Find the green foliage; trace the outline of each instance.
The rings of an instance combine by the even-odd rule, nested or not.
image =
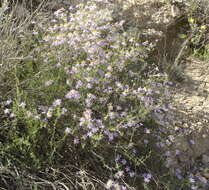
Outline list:
[[[209,41],[207,36],[208,34],[207,29],[208,31],[208,26],[205,25],[204,22],[198,21],[198,19],[196,20],[191,17],[190,16],[189,20],[191,27],[192,31],[194,34],[192,39],[191,40],[191,48],[193,56],[197,57],[203,60],[207,60],[208,58],[208,47]]]

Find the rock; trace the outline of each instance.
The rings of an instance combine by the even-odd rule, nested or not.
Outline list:
[[[209,180],[209,173],[207,172],[206,172],[202,175],[205,175],[203,176]]]
[[[208,180],[204,177],[200,176],[198,177],[200,181],[204,184],[207,184]]]

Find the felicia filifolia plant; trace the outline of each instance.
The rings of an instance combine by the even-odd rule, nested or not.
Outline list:
[[[134,27],[125,27],[126,21],[120,19],[116,22],[113,18],[114,4],[102,2],[104,6],[98,6],[98,2],[90,1],[85,5],[81,4],[73,8],[57,10],[54,15],[55,18],[49,26],[45,26],[46,33],[43,38],[38,47],[35,48],[43,62],[37,75],[36,80],[32,80],[27,83],[32,89],[29,91],[22,89],[25,98],[26,97],[25,105],[21,104],[19,109],[22,113],[20,120],[25,113],[30,119],[31,127],[33,124],[32,120],[36,120],[37,126],[41,122],[40,133],[37,132],[37,138],[43,135],[44,144],[50,144],[45,150],[52,151],[47,156],[52,160],[53,155],[58,154],[64,154],[69,151],[69,147],[86,147],[89,152],[94,149],[100,148],[101,154],[105,156],[107,148],[114,149],[116,154],[111,154],[105,162],[115,168],[112,171],[114,180],[108,182],[107,187],[114,188],[128,189],[122,182],[127,178],[135,179],[136,177],[140,178],[142,182],[148,183],[153,180],[153,176],[144,169],[141,174],[137,168],[148,158],[140,160],[150,151],[147,147],[152,143],[152,138],[158,140],[160,145],[161,138],[157,132],[157,124],[151,122],[153,116],[162,123],[165,122],[161,114],[168,107],[169,95],[164,81],[166,76],[158,73],[158,68],[152,65],[144,69],[150,48],[151,44],[141,44],[140,39],[140,32]],[[13,112],[7,105],[3,113],[7,115]],[[67,150],[63,151],[64,142],[66,142]],[[149,151],[143,154],[143,148]],[[42,131],[46,132],[47,139]],[[35,139],[34,132],[31,136]],[[16,118],[19,114],[15,112]],[[32,101],[34,104],[30,106]]]

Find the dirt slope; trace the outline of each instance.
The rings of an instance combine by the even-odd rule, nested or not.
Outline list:
[[[175,120],[173,124],[174,131],[176,132],[174,136],[177,136],[173,142],[171,146],[172,153],[170,157],[168,157],[168,166],[173,166],[173,168],[183,168],[190,172],[200,180],[203,184],[207,184],[203,189],[209,188],[208,184],[209,178],[209,173],[206,171],[209,167],[209,61],[202,61],[196,60],[191,58],[185,61],[184,68],[185,80],[176,86],[171,89],[173,96],[174,103],[173,104],[173,112]]]

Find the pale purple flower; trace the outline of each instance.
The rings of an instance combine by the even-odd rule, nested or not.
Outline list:
[[[124,176],[124,172],[120,170],[121,171],[118,171],[115,175],[115,176],[117,179],[123,177]]]
[[[82,87],[83,86],[83,82],[79,80],[76,84],[76,89],[78,89]]]
[[[113,187],[114,183],[114,181],[110,179],[109,179],[106,184],[105,186],[108,190],[109,189],[112,187]]]
[[[45,83],[46,88],[47,87],[51,85],[53,85],[51,84],[55,81],[52,80],[47,81]]]
[[[103,124],[99,126],[100,129],[104,129],[105,127]]]
[[[65,133],[68,134],[72,132],[72,129],[68,127],[65,129]]]
[[[66,82],[67,85],[70,85],[71,84],[69,79],[67,79]]]
[[[31,111],[27,111],[26,113],[28,117],[32,117],[32,115],[33,115]]]
[[[56,66],[57,67],[61,67],[62,66],[61,63],[57,63]]]
[[[84,134],[82,137],[83,140],[86,140],[88,136],[86,135],[88,134]]]
[[[12,100],[10,99],[6,101],[5,104],[6,105],[10,105],[12,102]]]
[[[144,144],[148,144],[150,142],[146,139],[144,139]]]
[[[88,106],[88,108],[92,106],[92,101],[90,99],[86,99],[85,102],[87,108]]]
[[[62,102],[61,99],[56,99],[53,103],[53,105],[54,107],[59,106],[60,106]]]
[[[89,93],[88,95],[87,93],[87,98],[89,98],[91,100],[96,99],[96,96],[93,94]]]
[[[175,154],[177,155],[180,155],[181,151],[180,153],[180,150],[176,149],[178,150],[175,150]]]
[[[47,113],[46,112],[47,118],[51,118],[53,113],[52,107],[51,109],[50,107]]]
[[[189,182],[191,183],[195,183],[195,179],[193,177],[189,177]]]
[[[94,133],[98,132],[99,129],[95,127],[93,128],[92,129],[93,134]]]
[[[178,173],[182,173],[181,169],[177,168],[176,168],[175,172]]]
[[[121,159],[121,162],[124,166],[127,162],[124,158],[122,161]]]
[[[159,145],[161,148],[165,147],[165,143],[164,142],[160,142]]]
[[[49,107],[45,106],[40,105],[39,107],[38,105],[38,109],[42,111],[41,113],[44,114],[47,112],[48,108]]]
[[[165,152],[165,154],[167,157],[171,156],[171,152],[170,151],[166,151],[168,152]]]
[[[66,95],[65,97],[68,99],[70,99],[79,100],[81,97],[80,93],[77,91],[73,89],[74,90],[69,91]]]
[[[143,174],[144,180],[145,183],[149,183],[151,181],[152,175],[149,173],[145,174]]]
[[[5,114],[9,114],[10,113],[10,109],[6,108],[4,111]]]
[[[182,176],[182,172],[178,167],[175,171],[175,176],[176,174],[177,178],[181,180],[183,177]]]
[[[115,112],[109,112],[109,116],[111,120],[115,118],[116,116]]]
[[[117,154],[116,158],[115,159],[116,163],[117,162],[121,159],[121,155]]]
[[[51,45],[55,47],[58,46],[59,46],[66,42],[66,39],[62,38],[58,38],[54,41],[53,41]]]
[[[109,72],[105,74],[105,78],[111,78],[112,74],[111,76],[111,72],[110,74]]]
[[[121,117],[127,116],[127,112],[123,112],[119,115],[121,115]]]
[[[62,108],[61,110],[61,114],[64,115],[67,111],[67,109],[66,108]]]
[[[144,181],[145,183],[149,183],[151,179],[146,177],[144,177]]]
[[[135,176],[137,174],[134,172],[129,172],[129,175],[131,178]]]
[[[144,130],[146,134],[150,134],[150,129],[145,128],[145,130]]]
[[[158,135],[156,136],[157,140],[160,140],[162,138]]]
[[[92,87],[92,84],[89,83],[85,86],[89,89],[93,88]]]
[[[191,139],[190,142],[192,145],[196,144],[194,140]]]
[[[137,153],[137,149],[135,148],[131,151],[135,154]]]
[[[85,124],[86,120],[84,117],[81,117],[79,121],[80,121],[79,124],[79,126],[83,126]]]
[[[87,136],[91,137],[92,135],[93,137],[93,133],[91,131],[87,133]]]
[[[147,175],[148,178],[152,178],[152,176],[149,172]]]
[[[121,190],[128,190],[126,186],[122,185],[121,188]]]
[[[79,144],[79,142],[80,142],[78,138],[75,138],[73,141],[74,144]]]
[[[70,74],[75,74],[79,72],[78,68],[75,66],[73,66],[71,70]]]
[[[92,112],[90,109],[88,109],[84,111],[83,115],[86,120],[91,120],[91,116]]]
[[[111,133],[108,134],[109,141],[112,141],[114,138],[113,134]]]
[[[14,118],[15,116],[14,112],[13,114],[12,112],[10,115],[10,118]]]
[[[122,107],[120,106],[118,106],[116,107],[117,111],[123,110],[122,109]]]
[[[57,17],[63,16],[63,14],[65,10],[66,9],[62,8],[54,12],[54,15]]]
[[[100,76],[104,76],[104,72],[100,69],[98,69],[98,73]]]
[[[114,137],[118,137],[119,133],[118,135],[118,132],[114,132],[113,135]]]
[[[139,87],[137,90],[139,91],[137,92],[146,92],[147,90],[148,89]]]
[[[166,141],[166,145],[169,146],[173,143],[169,141]]]
[[[171,142],[174,142],[175,141],[175,137],[173,135],[169,135],[168,137]]]
[[[38,115],[37,114],[34,118],[34,119],[39,120],[40,120],[40,116]]]
[[[19,105],[19,107],[25,108],[26,104],[25,102],[21,102]]]
[[[125,169],[126,172],[129,172],[130,171],[130,167],[128,165]]]
[[[173,166],[173,160],[169,158],[167,158],[165,163],[165,167],[169,168],[172,164]]]
[[[94,126],[95,125],[91,122],[90,121],[87,125],[88,130],[89,129],[92,129]]]
[[[122,92],[121,96],[126,97],[128,95],[128,91],[126,90]]]

